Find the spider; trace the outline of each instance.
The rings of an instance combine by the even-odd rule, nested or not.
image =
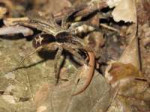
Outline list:
[[[95,56],[90,47],[86,46],[83,41],[83,40],[76,36],[73,29],[67,29],[64,27],[62,27],[56,23],[55,19],[51,16],[50,17],[46,19],[39,14],[41,13],[31,13],[33,14],[29,14],[28,18],[27,18],[23,20],[16,20],[11,22],[15,25],[20,25],[22,26],[35,28],[38,30],[42,31],[42,33],[35,37],[32,42],[33,42],[33,46],[36,48],[35,51],[36,52],[42,49],[43,48],[45,48],[49,50],[55,50],[57,51],[55,57],[55,62],[54,66],[55,76],[57,79],[56,83],[58,83],[59,79],[59,71],[58,60],[61,55],[63,50],[65,50],[72,54],[76,59],[78,59],[83,66],[88,66],[89,70],[87,75],[87,79],[85,83],[81,89],[72,95],[76,95],[81,93],[87,88],[91,81],[94,73],[95,68]],[[85,54],[88,59],[88,61],[84,59],[82,55],[81,56],[81,52]]]

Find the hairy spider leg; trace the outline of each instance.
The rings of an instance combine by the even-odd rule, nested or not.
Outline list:
[[[78,62],[79,60],[79,63],[83,65],[84,64],[88,64],[86,60],[79,54],[79,49],[80,49],[82,48],[72,44],[63,44],[63,48],[71,53],[77,60]]]
[[[27,59],[34,54],[39,51],[44,47],[42,46],[39,47],[34,50],[29,54],[24,57],[23,58],[19,64],[20,67],[24,62],[26,58]]]
[[[59,62],[60,57],[63,51],[63,49],[64,49],[69,52],[74,56],[76,57],[79,62],[83,65],[83,64],[87,64],[87,63],[83,58],[78,52],[78,48],[79,49],[76,45],[65,43],[64,43],[53,42],[48,44],[47,43],[46,48],[50,50],[54,49],[52,50],[57,50],[55,57],[54,65],[54,69],[55,75],[57,81],[56,82],[57,85],[59,81],[60,69],[61,69],[60,66],[62,64],[58,64]]]
[[[35,53],[41,50],[42,48],[43,47],[39,47],[37,48],[32,52],[24,57],[23,58],[19,64],[17,65],[18,66],[13,69],[5,73],[5,74],[16,71],[16,70],[24,68],[25,67],[21,67],[21,64],[22,66],[24,61],[26,61],[24,60],[28,58]]]
[[[59,46],[55,56],[54,67],[55,74],[56,80],[56,84],[58,84],[59,80],[60,76],[59,78],[60,74],[60,69],[61,69],[58,63],[58,62],[63,51],[63,48],[60,46]]]

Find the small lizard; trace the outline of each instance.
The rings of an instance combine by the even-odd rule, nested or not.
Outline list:
[[[88,66],[89,68],[88,67],[89,71],[87,72],[88,74],[87,75],[87,79],[85,83],[82,88],[78,91],[72,94],[74,95],[71,96],[75,96],[81,93],[86,90],[86,89],[89,85],[90,84],[93,77],[95,68],[95,62],[96,64],[95,60],[95,56],[94,53],[89,51],[88,53],[89,59]],[[83,66],[87,66],[88,65],[83,65]]]

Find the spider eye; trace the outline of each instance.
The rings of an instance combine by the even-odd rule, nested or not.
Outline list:
[[[39,35],[34,38],[32,44],[34,45],[32,46],[36,48],[42,45],[45,45],[51,42],[54,42],[55,40],[54,36],[53,35],[43,34],[41,35]]]

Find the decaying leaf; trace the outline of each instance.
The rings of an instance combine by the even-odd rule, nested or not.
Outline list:
[[[106,71],[107,71],[106,74],[105,74],[108,81],[117,91],[116,92],[116,96],[107,112],[120,112],[124,111],[131,112],[136,111],[134,112],[144,111],[148,111],[149,109],[148,104],[150,104],[146,102],[150,102],[149,98],[150,96],[148,95],[150,91],[149,84],[139,69],[139,60],[137,51],[133,49],[136,49],[136,45],[133,41],[135,42],[133,38],[133,40],[131,43],[124,52],[122,57],[121,58],[118,62],[116,61],[112,62]],[[131,52],[131,47],[133,50],[132,54]]]
[[[108,80],[114,87],[115,84],[115,87],[117,82],[118,84],[118,81],[121,86],[121,82],[120,81],[123,79],[129,79],[135,77],[140,77],[140,72],[138,72],[140,68],[140,67],[139,50],[137,37],[136,36],[137,28],[136,30],[136,25],[131,25],[129,29],[128,28],[128,32],[130,32],[130,35],[127,36],[129,36],[128,45],[125,49],[124,51],[118,60],[114,61],[111,61],[109,65],[106,70],[105,75]],[[108,73],[114,69],[114,72],[111,74],[112,73]]]
[[[110,82],[112,86],[116,86],[118,83],[120,86],[127,83],[125,82],[129,80],[129,81],[137,77],[141,77],[142,76],[140,72],[135,66],[130,63],[126,64],[118,62],[114,62],[114,64],[113,62],[109,71],[110,76],[109,74],[110,79],[109,77],[109,82]]]
[[[144,76],[140,70],[141,64],[140,66],[139,47],[137,33],[137,24],[132,24],[127,31],[129,35],[125,35],[128,37],[128,44],[124,51],[119,59],[115,61],[111,61],[109,66],[107,68],[105,74],[106,78],[108,81],[116,91],[116,96],[112,102],[111,106],[110,107],[107,112],[131,112],[135,111],[136,112],[140,112],[149,111],[149,102],[150,102],[149,98],[150,96],[148,95],[150,91],[149,84],[147,80]],[[132,21],[122,19],[122,20],[126,22],[135,22],[133,18]],[[113,15],[114,19],[116,18]],[[117,19],[120,21],[121,19]]]
[[[131,42],[126,48],[119,60],[119,62],[126,63],[124,64],[131,63],[132,64],[139,69],[140,69],[140,61],[139,56],[138,41],[136,37],[135,38],[134,37],[132,41],[131,39]]]
[[[42,107],[40,106],[45,106],[46,109],[45,112],[53,111],[53,110],[57,112],[84,112],[82,111],[91,112],[99,112],[101,109],[101,112],[104,112],[108,107],[110,103],[111,99],[112,96],[108,93],[111,93],[111,91],[109,87],[110,86],[106,84],[105,81],[102,76],[96,73],[92,82],[85,92],[81,94],[74,96],[72,96],[73,91],[75,86],[71,83],[69,81],[69,83],[67,82],[61,85],[55,87],[51,87],[50,91],[46,91],[50,94],[46,94],[49,96],[45,96],[48,98],[42,97],[44,98],[38,101],[39,102],[38,105],[41,101],[41,103],[38,108]],[[45,91],[41,91],[42,94],[40,95],[44,95],[45,93]],[[43,101],[44,99],[44,103]]]

